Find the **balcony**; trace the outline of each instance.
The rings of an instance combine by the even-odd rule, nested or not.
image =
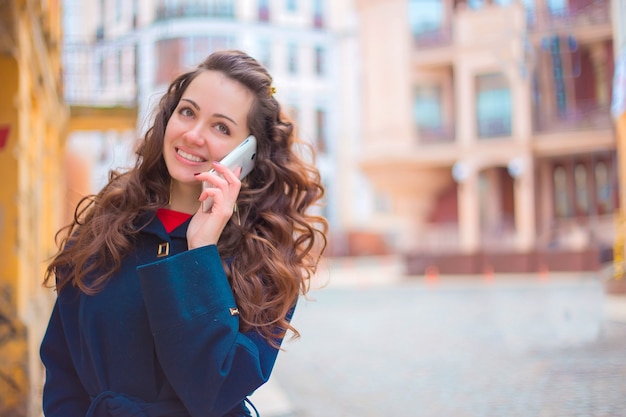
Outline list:
[[[448,126],[426,127],[418,127],[419,141],[420,144],[429,145],[435,144],[452,143],[455,141],[455,129],[453,125]]]
[[[452,31],[450,27],[442,28],[412,34],[413,38],[414,51],[413,56],[414,64],[421,67],[433,67],[452,66],[454,55],[454,49]]]
[[[212,1],[187,1],[177,5],[173,5],[168,3],[158,6],[156,12],[156,21],[161,21],[176,18],[201,17],[227,18],[231,19],[235,17],[234,1],[214,0]]]
[[[426,31],[414,34],[414,43],[417,48],[421,49],[434,48],[448,46],[452,45],[452,31],[450,27],[446,28],[442,27],[434,30]]]
[[[136,54],[134,45],[120,42],[110,42],[105,45],[79,44],[65,44],[63,55],[63,73],[64,95],[65,100],[70,106],[70,130],[117,130],[134,129],[136,125],[137,110]]]
[[[587,130],[597,130],[610,129],[612,125],[610,106],[607,104],[603,105],[593,101],[586,101],[577,103],[569,109],[552,115],[544,109],[537,108],[535,114],[535,131],[542,133],[563,132]]]
[[[581,6],[569,5],[563,8],[549,10],[543,13],[529,14],[528,19],[528,24],[531,31],[538,32],[561,29],[569,31],[575,28],[587,28],[595,26],[606,26],[610,25],[610,2],[607,0],[592,0],[587,5]]]

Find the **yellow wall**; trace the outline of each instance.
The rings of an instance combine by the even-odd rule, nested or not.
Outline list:
[[[616,129],[618,156],[618,173],[620,189],[619,192],[619,211],[617,215],[615,227],[616,229],[616,235],[614,249],[614,272],[613,277],[619,280],[623,280],[626,273],[626,265],[625,261],[626,249],[626,112],[620,115],[616,120]]]
[[[0,276],[0,406],[0,416],[25,417],[41,416],[41,388],[43,381],[43,368],[40,362],[38,352],[54,298],[54,292],[41,286],[47,260],[55,251],[54,234],[60,226],[64,207],[63,147],[68,115],[68,111],[62,99],[60,45],[60,5],[58,1],[13,0],[0,9],[1,20],[15,23],[10,29],[0,27],[0,35],[11,42],[0,55],[0,127],[9,125],[10,131],[8,141],[0,153]]]
[[[21,415],[25,412],[28,387],[28,357],[27,353],[25,327],[17,317],[17,295],[19,274],[17,246],[18,238],[18,212],[16,203],[18,199],[18,161],[16,157],[19,134],[18,115],[14,100],[17,95],[18,79],[18,66],[14,58],[0,55],[0,89],[2,96],[0,103],[0,126],[8,125],[10,129],[8,140],[4,148],[0,150],[0,218],[0,315],[6,320],[0,327],[0,371],[3,375],[0,379],[0,415]]]
[[[0,183],[0,234],[2,238],[0,242],[0,283],[14,283],[17,277],[17,260],[15,256],[15,244],[17,237],[17,231],[16,227],[17,221],[17,207],[15,203],[17,194],[17,161],[14,154],[18,137],[17,120],[17,113],[11,99],[16,96],[17,76],[17,67],[14,59],[4,56],[0,56],[0,74],[4,75],[0,79],[0,89],[3,93],[0,102],[0,126],[9,125],[10,131],[6,145],[0,152],[0,178],[4,179]]]

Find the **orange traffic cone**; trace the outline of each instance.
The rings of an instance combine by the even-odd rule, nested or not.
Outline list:
[[[427,286],[432,287],[437,286],[439,282],[439,270],[437,266],[436,265],[432,265],[428,267],[427,267],[425,271],[425,281]]]
[[[493,265],[489,264],[485,266],[483,273],[483,281],[487,283],[492,283],[494,279],[494,270]]]

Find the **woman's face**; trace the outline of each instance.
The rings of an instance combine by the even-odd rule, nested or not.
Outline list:
[[[238,145],[250,134],[247,124],[247,117],[254,99],[253,94],[245,86],[217,71],[205,71],[196,76],[187,87],[167,124],[165,132],[163,154],[168,171],[173,180],[182,183],[198,183],[193,174],[210,170],[214,161],[219,161]]]

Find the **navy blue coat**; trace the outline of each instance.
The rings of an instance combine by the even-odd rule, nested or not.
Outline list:
[[[48,417],[213,417],[251,415],[243,403],[246,397],[268,380],[279,350],[272,347],[256,332],[240,333],[235,301],[215,245],[187,250],[186,232],[189,220],[168,234],[156,216],[137,238],[137,250],[124,259],[121,270],[111,277],[104,289],[94,296],[88,296],[69,284],[59,292],[41,348],[41,357],[46,369],[46,379],[43,396],[44,413]],[[159,250],[163,253],[166,243],[169,247],[169,255],[157,258]]]

